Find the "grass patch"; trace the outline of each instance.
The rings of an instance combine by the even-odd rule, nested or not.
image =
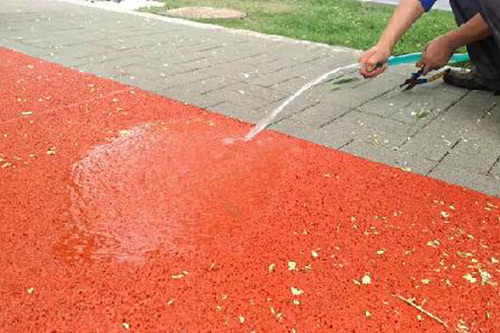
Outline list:
[[[350,77],[346,78],[341,78],[332,82],[332,85],[331,90],[334,91],[339,90],[342,86],[359,80],[359,77]]]
[[[226,20],[196,20],[228,27],[249,30],[299,39],[353,48],[362,50],[367,49],[376,43],[381,33],[394,10],[393,6],[359,2],[354,0],[209,0],[166,0],[166,8],[176,8],[190,6],[226,7],[246,12],[248,16],[244,19]],[[453,16],[450,12],[440,11],[432,11],[424,16],[416,23],[395,48],[394,54],[402,54],[416,52],[420,52],[426,43],[436,37],[456,27]],[[165,9],[152,7],[149,11],[159,13]]]
[[[333,82],[334,85],[342,85],[353,82],[359,80],[359,78],[355,77],[351,78],[340,79]]]

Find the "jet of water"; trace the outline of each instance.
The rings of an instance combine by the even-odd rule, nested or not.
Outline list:
[[[268,115],[262,119],[246,134],[244,138],[240,139],[233,139],[229,138],[223,141],[226,143],[231,143],[237,140],[243,140],[247,142],[251,140],[258,134],[272,123],[275,118],[291,103],[305,92],[315,86],[321,83],[326,80],[332,75],[345,70],[354,69],[359,67],[358,63],[357,63],[337,68],[326,73],[312,81],[306,84],[301,88],[294,94],[288,98],[279,106],[275,109]]]

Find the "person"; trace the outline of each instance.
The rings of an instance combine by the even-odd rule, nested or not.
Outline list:
[[[450,4],[456,20],[458,28],[434,39],[425,46],[422,55],[422,60],[418,62],[416,66],[423,69],[424,74],[444,67],[457,48],[466,46],[474,68],[469,71],[452,71],[444,76],[445,83],[472,90],[485,90],[492,91],[498,94],[500,90],[500,0],[450,0]],[[360,74],[367,78],[376,77],[386,70],[386,63],[395,45],[403,35],[420,16],[431,9],[436,0],[400,0],[385,30],[376,45],[362,54],[359,60],[360,64]]]

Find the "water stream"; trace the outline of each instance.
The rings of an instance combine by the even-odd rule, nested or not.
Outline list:
[[[290,104],[297,98],[310,89],[326,80],[331,76],[335,74],[345,70],[358,68],[360,64],[356,63],[334,69],[309,82],[302,87],[294,94],[288,98],[279,106],[275,109],[269,114],[258,122],[244,137],[240,138],[226,138],[223,143],[230,144],[236,141],[243,141],[247,142],[251,140],[263,130],[270,125],[277,116]]]

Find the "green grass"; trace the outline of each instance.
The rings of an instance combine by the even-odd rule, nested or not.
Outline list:
[[[247,13],[247,17],[243,19],[229,20],[197,20],[227,27],[249,30],[299,39],[353,48],[362,50],[367,49],[376,43],[394,8],[393,6],[366,3],[362,3],[355,0],[166,0],[166,8],[175,8],[189,6],[201,6],[226,7],[243,11]],[[404,37],[396,47],[393,53],[401,54],[421,51],[424,45],[435,37],[456,27],[452,14],[444,11],[432,11],[421,18]],[[162,8],[152,8],[152,12],[162,12]]]

